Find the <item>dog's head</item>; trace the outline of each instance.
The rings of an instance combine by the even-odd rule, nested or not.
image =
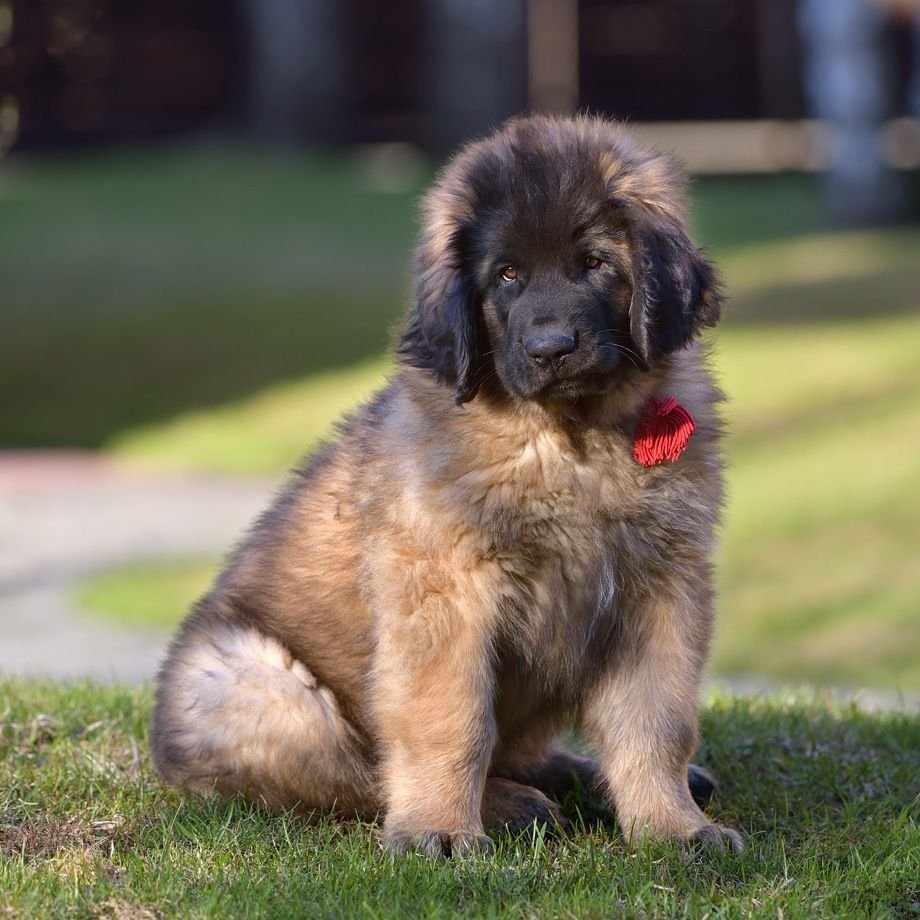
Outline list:
[[[558,119],[531,117],[513,120],[492,137],[468,146],[450,163],[423,202],[423,233],[416,255],[416,301],[398,347],[403,361],[432,371],[441,381],[455,388],[458,403],[471,400],[483,383],[521,399],[569,400],[588,393],[603,393],[624,375],[644,372],[666,355],[687,345],[703,327],[719,318],[719,291],[715,272],[686,234],[681,173],[669,157],[640,148],[622,127],[599,118]]]

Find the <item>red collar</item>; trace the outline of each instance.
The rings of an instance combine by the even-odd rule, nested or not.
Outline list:
[[[636,461],[648,468],[666,461],[671,462],[676,461],[683,453],[696,429],[696,425],[689,411],[677,402],[675,397],[669,396],[662,400],[651,396],[646,404],[644,413],[637,427],[634,438],[634,454]]]

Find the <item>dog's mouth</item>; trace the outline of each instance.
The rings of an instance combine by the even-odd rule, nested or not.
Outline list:
[[[537,394],[541,398],[561,400],[570,400],[589,395],[597,395],[603,393],[609,388],[611,380],[609,372],[591,371],[574,376],[559,378],[554,378],[546,383]]]

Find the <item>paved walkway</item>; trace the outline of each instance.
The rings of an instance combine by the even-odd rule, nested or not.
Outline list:
[[[74,586],[91,573],[132,561],[217,554],[230,547],[270,498],[273,483],[198,476],[163,476],[129,470],[96,456],[73,453],[0,453],[0,673],[62,677],[90,676],[136,681],[153,677],[169,636],[114,628],[93,619],[77,608],[73,600]]]

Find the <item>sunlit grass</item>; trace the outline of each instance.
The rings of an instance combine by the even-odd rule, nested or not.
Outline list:
[[[730,330],[721,335],[718,364],[729,396],[728,503],[720,568],[720,623],[716,635],[714,665],[720,673],[754,673],[782,679],[920,689],[920,567],[916,564],[920,533],[920,383],[915,356],[920,353],[920,314],[842,324],[796,325],[762,330],[753,326]]]
[[[125,431],[113,437],[107,446],[115,454],[138,463],[163,469],[183,470],[196,469],[212,472],[247,474],[254,473],[274,473],[287,469],[321,440],[334,434],[334,424],[357,404],[366,399],[381,385],[389,367],[388,359],[380,358],[345,369],[319,373],[293,383],[279,383],[246,398],[213,410],[200,410],[179,415],[165,423]]]
[[[75,599],[86,611],[115,626],[156,630],[169,629],[175,626],[194,600],[203,594],[217,574],[219,559],[168,560],[129,564],[95,575],[84,582],[77,590]]]
[[[499,836],[495,856],[446,862],[384,856],[376,825],[325,818],[311,824],[289,817],[272,816],[240,802],[205,801],[167,789],[153,773],[149,750],[150,689],[0,681],[0,913],[14,917],[145,917],[514,918],[784,917],[789,920],[914,916],[920,909],[920,833],[916,779],[920,769],[920,720],[901,714],[869,715],[800,698],[745,701],[716,695],[703,706],[701,760],[721,779],[721,789],[709,810],[715,820],[741,828],[749,837],[742,855],[690,853],[675,845],[659,844],[632,852],[594,802],[577,797],[567,803],[576,824],[573,834],[556,840],[531,831],[516,838]]]
[[[720,265],[729,280],[732,293],[737,296],[756,289],[773,289],[777,286],[808,285],[871,278],[897,269],[917,271],[916,261],[920,243],[920,229],[903,229],[895,232],[881,232],[874,230],[839,233],[814,233],[807,235],[795,235],[790,239],[768,240],[736,245],[726,243]],[[871,312],[873,304],[863,304],[864,310]],[[885,304],[878,304],[882,310],[890,308]]]

